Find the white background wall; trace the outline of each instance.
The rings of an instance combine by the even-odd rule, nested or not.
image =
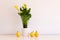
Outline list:
[[[17,13],[17,11],[12,7],[15,5],[19,5],[19,6],[25,3],[27,3],[30,8],[31,6],[31,10],[32,18],[30,19],[28,27],[29,27],[34,30],[38,30],[40,34],[60,34],[60,0],[0,0],[0,34],[15,34],[15,33],[17,29],[16,27],[18,27],[18,31],[19,29],[21,32],[22,25],[20,17]]]

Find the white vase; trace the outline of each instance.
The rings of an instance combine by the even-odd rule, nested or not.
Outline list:
[[[22,33],[23,36],[29,36],[30,30],[30,28],[23,28]]]

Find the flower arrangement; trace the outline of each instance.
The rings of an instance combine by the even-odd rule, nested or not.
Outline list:
[[[14,6],[14,8],[18,11],[18,15],[21,16],[23,27],[23,28],[27,28],[28,22],[31,17],[31,16],[30,12],[31,8],[27,8],[27,5],[25,4],[23,4],[22,7],[19,8],[18,6]],[[31,38],[36,37],[36,40],[38,40],[39,33],[37,32],[39,31],[34,32],[33,30],[32,32],[29,33],[31,34],[29,34]],[[16,35],[18,39],[21,35],[19,31],[17,31],[16,34]],[[27,31],[29,30],[23,29],[26,31],[22,33],[24,33],[24,36],[26,34],[26,36],[28,32]],[[26,32],[27,33],[25,33],[25,32]]]
[[[22,7],[18,8],[18,6],[14,6],[17,11],[18,11],[18,15],[21,16],[23,27],[23,28],[27,28],[28,22],[31,17],[31,16],[30,12],[31,8],[27,8],[27,5],[25,4],[23,4]]]

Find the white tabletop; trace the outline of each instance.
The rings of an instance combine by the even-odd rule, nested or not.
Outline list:
[[[28,37],[23,37],[21,36],[20,38],[16,38],[16,36],[14,35],[0,35],[0,40],[60,40],[60,35],[40,35],[38,39],[34,38],[36,37],[32,38]]]

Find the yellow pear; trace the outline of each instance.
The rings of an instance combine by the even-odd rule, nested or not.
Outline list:
[[[35,32],[34,31],[30,33],[30,37],[34,37],[35,35],[34,36]]]
[[[39,34],[36,30],[35,35],[36,38],[37,36],[38,38]]]
[[[20,32],[17,31],[16,33],[16,37],[20,37]]]

